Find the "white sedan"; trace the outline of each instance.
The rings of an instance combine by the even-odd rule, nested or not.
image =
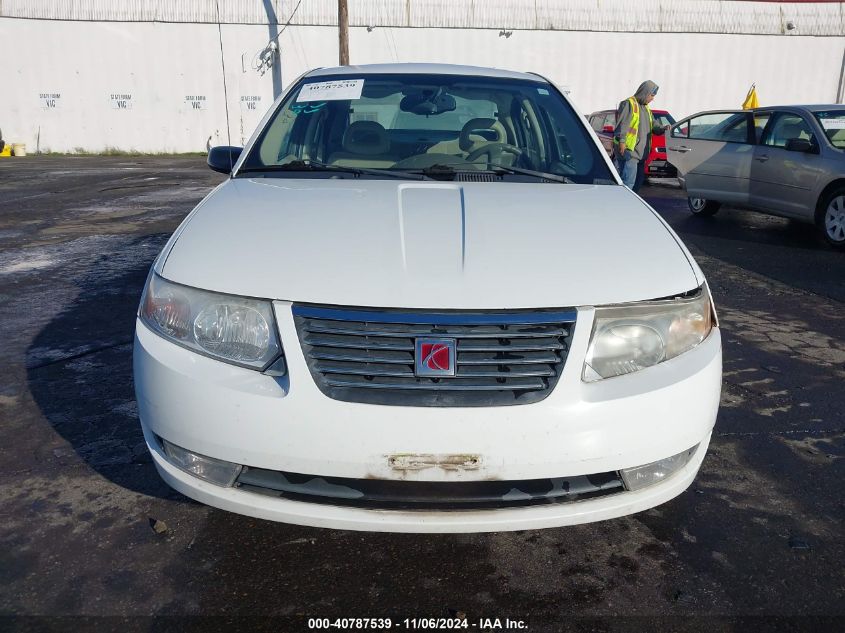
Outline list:
[[[722,367],[720,334],[707,283],[696,262],[657,213],[621,184],[595,136],[565,95],[539,75],[470,67],[437,65],[380,65],[313,70],[295,82],[274,104],[245,148],[214,148],[208,165],[231,176],[195,208],[170,239],[150,271],[138,314],[134,354],[135,383],[142,429],[159,473],[173,488],[205,504],[256,517],[311,526],[373,531],[454,532],[520,530],[577,524],[627,515],[668,501],[689,487],[704,459],[718,410]]]

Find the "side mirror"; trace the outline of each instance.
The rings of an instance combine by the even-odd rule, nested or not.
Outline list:
[[[612,134],[614,131],[614,127],[609,125],[605,125],[607,126],[603,126],[602,131],[604,133],[608,133]]]
[[[222,146],[217,146],[210,149],[207,159],[207,163],[210,168],[215,171],[226,174],[230,174],[234,165],[238,159],[243,149],[242,147]]]
[[[794,138],[788,140],[785,147],[785,150],[806,153],[815,153],[815,146],[810,140]]]

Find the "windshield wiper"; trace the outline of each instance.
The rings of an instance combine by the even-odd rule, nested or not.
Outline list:
[[[285,164],[250,167],[241,168],[237,173],[252,173],[286,171],[332,171],[350,173],[361,175],[373,175],[407,179],[420,180],[431,179],[423,174],[416,174],[397,170],[331,165],[308,159],[309,160],[295,160]]]
[[[568,184],[577,184],[574,180],[562,175],[546,172],[544,172],[493,163],[488,163],[489,167],[497,168],[493,171],[497,170],[512,174],[521,174]]]
[[[569,184],[576,184],[574,181],[562,175],[514,167],[493,163],[487,163],[488,166],[495,169],[477,169],[469,168],[469,163],[466,169],[461,169],[465,165],[441,164],[436,164],[421,170],[421,173],[430,176],[452,176],[461,171],[472,173],[496,173],[500,172],[532,176],[541,179]]]

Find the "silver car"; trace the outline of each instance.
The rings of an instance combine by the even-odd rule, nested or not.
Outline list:
[[[673,127],[667,139],[668,161],[678,168],[680,182],[687,192],[689,208],[695,215],[710,216],[717,212],[722,203],[814,223],[829,244],[845,249],[845,105],[805,105],[768,107],[758,109],[702,112],[682,120]]]

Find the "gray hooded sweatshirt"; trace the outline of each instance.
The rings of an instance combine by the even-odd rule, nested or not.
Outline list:
[[[663,134],[663,128],[655,125],[649,130],[648,115],[645,111],[645,100],[658,86],[653,81],[647,80],[640,85],[634,95],[640,106],[640,121],[638,129],[638,139],[635,148],[626,147],[626,150],[631,150],[631,158],[641,160],[645,157],[650,149],[650,134]],[[613,137],[624,139],[631,125],[633,110],[628,99],[624,99],[618,106],[616,116],[616,124]]]

